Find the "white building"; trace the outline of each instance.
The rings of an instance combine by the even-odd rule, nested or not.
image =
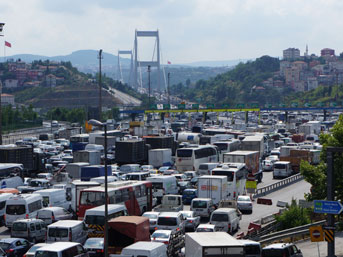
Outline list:
[[[15,105],[14,96],[15,95],[5,94],[1,94],[1,105],[10,105],[14,106]]]
[[[6,79],[4,82],[4,88],[14,88],[18,87],[18,80],[14,79]]]
[[[300,50],[297,48],[289,48],[285,50],[283,50],[283,59],[290,60],[295,60],[300,58]]]

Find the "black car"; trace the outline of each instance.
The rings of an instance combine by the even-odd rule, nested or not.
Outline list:
[[[179,194],[183,195],[182,194],[184,190],[192,187],[189,181],[179,181],[177,182],[179,189]]]
[[[88,251],[89,257],[102,257],[104,254],[104,238],[88,238],[84,244],[84,248]]]
[[[190,183],[192,187],[197,187],[198,179],[200,177],[193,177],[190,182]]]
[[[8,257],[20,257],[24,255],[31,247],[33,244],[28,241],[28,240],[20,238],[6,238],[0,240],[0,248],[1,248],[6,252],[7,256]]]

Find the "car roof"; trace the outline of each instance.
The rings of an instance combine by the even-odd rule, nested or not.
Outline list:
[[[172,230],[155,230],[154,233],[157,232],[166,233],[167,234],[171,234]]]
[[[18,240],[24,240],[21,238],[4,238],[0,240],[0,242],[10,243],[10,244]]]
[[[213,228],[214,230],[215,226],[216,225],[211,224],[201,224],[196,228]]]
[[[71,242],[54,242],[56,243],[49,244],[40,248],[39,247],[39,251],[48,251],[57,252],[65,249],[68,248],[78,245],[80,245],[79,243]]]
[[[285,243],[274,243],[276,244],[272,244],[265,247],[262,249],[282,249],[291,245],[293,244]]]
[[[181,215],[177,212],[161,212],[159,215],[159,217],[178,217],[178,215]]]

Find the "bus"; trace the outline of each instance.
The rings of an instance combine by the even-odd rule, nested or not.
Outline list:
[[[185,148],[177,149],[176,153],[175,164],[177,170],[180,171],[198,171],[199,167],[200,164],[205,163],[218,162],[218,154],[216,146],[208,145],[199,145],[201,146]]]
[[[152,183],[149,181],[118,181],[116,182],[108,183],[108,204],[120,204],[124,205],[127,209],[129,215],[140,215],[147,211],[151,211],[152,207]],[[104,184],[100,186],[87,188],[82,190],[80,194],[79,203],[78,213],[77,214],[79,219],[83,218],[86,210],[97,206],[105,204],[105,189]]]
[[[245,164],[239,163],[224,163],[220,168],[216,168],[212,170],[212,175],[225,176],[227,177],[227,181],[228,199],[231,200],[236,200],[238,196],[238,195],[242,195],[246,194],[246,183],[248,171]]]
[[[223,158],[224,154],[230,152],[234,151],[239,150],[240,144],[241,144],[240,140],[236,139],[232,139],[234,140],[224,141],[217,141],[212,144],[218,147],[219,157],[219,162],[223,162]]]

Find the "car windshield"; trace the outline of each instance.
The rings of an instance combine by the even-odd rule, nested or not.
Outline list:
[[[152,184],[152,188],[155,189],[163,189],[163,183],[161,182],[153,182]]]
[[[212,221],[225,222],[229,221],[228,220],[228,216],[229,215],[225,214],[214,213],[211,218]]]
[[[34,254],[36,251],[38,249],[43,246],[38,245],[34,245],[29,249],[28,253],[29,252]]]
[[[13,215],[22,215],[26,213],[25,205],[7,205],[6,210],[6,214]]]
[[[33,180],[31,182],[30,180],[29,186],[34,187],[41,187],[42,186],[42,182]]]
[[[192,150],[180,149],[178,150],[177,151],[177,157],[192,157],[193,152]]]
[[[57,252],[45,251],[38,250],[35,255],[35,257],[58,257],[58,256]]]
[[[284,164],[275,164],[274,167],[274,169],[286,169],[286,165]]]
[[[286,254],[284,250],[282,249],[263,249],[262,252],[262,256],[265,257],[279,257],[288,256],[283,254],[285,253]]]
[[[254,255],[255,253],[255,255],[260,254],[260,252],[261,250],[259,245],[247,245],[243,248],[245,248],[245,252],[247,255],[250,254]]]
[[[212,175],[225,176],[227,177],[227,180],[228,182],[232,182],[234,178],[234,172],[222,170],[212,170]]]
[[[193,201],[192,207],[195,208],[207,208],[207,202],[205,201]]]
[[[213,229],[211,228],[199,228],[195,231],[198,232],[213,232]]]
[[[176,226],[177,224],[177,219],[172,217],[159,217],[158,220],[158,225],[172,226]]]
[[[152,234],[152,238],[161,238],[168,239],[169,238],[169,234],[160,232],[155,232]]]
[[[158,215],[157,214],[153,214],[145,213],[141,216],[148,217],[150,219],[157,219]]]
[[[86,224],[99,225],[103,226],[105,222],[105,220],[104,216],[88,215],[87,214],[85,221]]]
[[[9,243],[4,242],[0,242],[0,248],[4,249],[2,250],[8,250],[6,249],[10,248],[11,244]]]
[[[49,228],[49,234],[48,232],[49,237],[54,237],[61,238],[68,237],[68,229],[60,228]]]
[[[250,198],[248,197],[238,197],[237,201],[243,201],[250,202]]]
[[[183,217],[187,218],[191,218],[192,217],[192,213],[184,212],[182,212]]]
[[[182,193],[185,195],[195,195],[196,193],[196,191],[188,191],[186,190]]]
[[[88,248],[88,249],[92,248],[95,249],[93,248],[103,249],[104,245],[104,243],[103,239],[95,238],[91,238],[87,240],[84,245],[84,248]]]
[[[23,222],[14,222],[13,224],[12,231],[26,231],[27,229],[27,224]]]

